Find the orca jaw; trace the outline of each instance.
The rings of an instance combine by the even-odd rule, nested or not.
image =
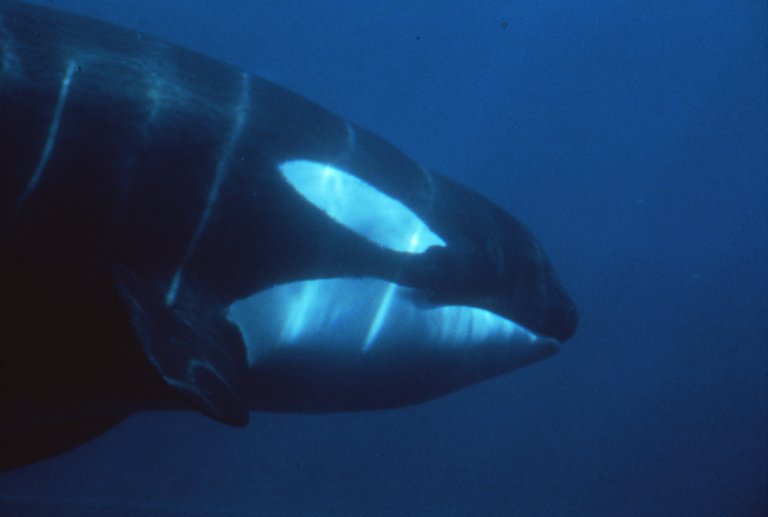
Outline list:
[[[403,406],[425,401],[528,364],[556,353],[560,344],[557,340],[537,334],[512,321],[480,308],[456,305],[437,306],[427,303],[417,289],[374,278],[332,278],[293,282],[275,286],[234,302],[226,309],[226,318],[239,330],[245,346],[249,372],[246,382],[250,407],[288,411],[331,411],[364,410]],[[275,406],[263,406],[262,392],[270,393],[267,403]]]
[[[457,305],[438,306],[425,303],[416,289],[374,278],[335,278],[300,281],[279,285],[231,303],[226,312],[227,319],[239,328],[246,346],[248,362],[251,366],[272,349],[283,347],[329,347],[341,353],[358,354],[374,354],[399,348],[416,346],[428,349],[449,349],[489,346],[535,347],[543,340],[552,341],[512,321],[481,308]]]

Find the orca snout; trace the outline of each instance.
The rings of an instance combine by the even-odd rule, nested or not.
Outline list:
[[[578,311],[573,303],[569,299],[566,303],[562,303],[553,311],[548,334],[562,342],[571,338],[575,333],[577,329],[579,320]]]

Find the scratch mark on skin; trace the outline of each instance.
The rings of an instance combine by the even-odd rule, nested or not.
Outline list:
[[[166,306],[170,307],[175,303],[185,267],[196,249],[208,223],[219,195],[220,189],[230,164],[236,146],[241,136],[250,102],[250,80],[248,74],[242,74],[242,80],[243,84],[241,96],[235,111],[236,115],[232,130],[223,149],[215,171],[214,178],[208,196],[205,207],[189,244],[179,266],[173,276],[166,294],[165,301]]]
[[[65,74],[62,80],[60,89],[52,120],[48,130],[47,137],[37,165],[24,190],[18,199],[16,212],[18,213],[26,203],[28,199],[39,183],[54,148],[64,109],[71,86],[72,81],[77,65],[74,61],[68,61],[67,68]]]

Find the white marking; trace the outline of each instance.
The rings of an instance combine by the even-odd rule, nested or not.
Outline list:
[[[368,350],[378,336],[387,317],[392,304],[397,284],[389,283],[382,297],[375,315],[368,331],[363,347],[364,350]]]
[[[17,206],[17,211],[24,205],[30,195],[38,185],[56,142],[57,135],[61,120],[64,107],[67,99],[76,65],[75,61],[69,61],[61,85],[51,124],[49,127],[45,144],[37,165],[24,190],[20,196]]]
[[[426,169],[423,166],[419,165],[419,169],[420,169],[427,182],[428,186],[429,194],[429,207],[432,208],[436,194],[434,180],[430,172]]]
[[[2,18],[0,18],[0,79],[5,79],[10,78],[17,79],[21,74],[21,63],[19,58],[14,49],[13,41],[10,33],[3,24]]]
[[[192,238],[178,267],[170,283],[165,299],[166,306],[174,305],[182,278],[184,268],[196,249],[208,223],[219,195],[220,189],[231,161],[236,145],[240,138],[245,122],[250,102],[250,77],[243,72],[242,79],[243,83],[241,96],[235,111],[236,115],[234,125],[225,145],[215,171],[213,180],[203,212],[199,220]]]
[[[384,323],[389,315],[389,313],[395,293],[399,286],[394,283],[389,283],[382,297],[366,338],[364,345],[364,350],[368,350],[378,336]],[[411,253],[418,248],[420,241],[420,233],[426,226],[422,225],[410,237],[407,251]]]
[[[445,246],[445,242],[430,230],[428,226],[413,212],[399,201],[387,195],[350,173],[337,168],[333,165],[304,160],[292,160],[279,164],[279,169],[284,177],[298,193],[333,219],[359,235],[379,245],[396,251],[410,253],[420,253],[432,246]]]
[[[308,324],[307,320],[307,316],[311,314],[313,305],[317,301],[319,284],[312,282],[306,282],[296,286],[297,290],[293,297],[292,307],[288,310],[284,325],[280,335],[280,340],[285,343],[293,343],[297,341]]]
[[[543,341],[536,334],[513,322],[482,309],[465,306],[424,307],[413,302],[412,289],[373,278],[337,278],[303,281],[279,285],[234,302],[227,310],[226,317],[240,329],[246,348],[247,358],[250,366],[271,352],[287,347],[331,351],[341,356],[359,356],[377,350],[391,350],[399,347],[416,348],[456,348],[482,346],[535,347]],[[380,300],[382,291],[386,293],[388,318],[377,323],[383,304]],[[369,339],[373,328],[377,326],[375,341]]]
[[[149,112],[148,121],[150,124],[156,119],[164,100],[164,91],[166,87],[165,81],[157,74],[151,72],[149,79],[149,85],[147,93],[147,97],[149,100]]]
[[[349,151],[353,151],[356,145],[356,133],[353,127],[349,123],[345,121],[345,127],[347,139],[347,147]]]
[[[190,96],[190,92],[183,87],[183,82],[174,74],[174,70],[166,66],[162,60],[166,56],[162,55],[158,59],[156,55],[148,62],[140,64],[145,68],[141,71],[144,77],[146,89],[147,121],[148,126],[152,125],[164,109],[171,110],[183,110],[195,105],[197,101]]]
[[[170,307],[175,302],[178,291],[180,285],[183,267],[188,259],[187,254],[185,254],[185,257],[182,261],[182,265],[179,266],[175,272],[169,285],[169,288],[166,294],[165,302],[166,306]]]

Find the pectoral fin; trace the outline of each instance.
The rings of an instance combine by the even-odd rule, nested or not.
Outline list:
[[[237,331],[220,315],[215,303],[201,296],[180,298],[170,308],[164,304],[161,292],[124,267],[118,267],[115,273],[119,293],[128,312],[135,332],[147,357],[166,382],[186,398],[194,407],[215,420],[235,426],[243,426],[248,423],[249,414],[238,393],[238,386],[246,367],[245,351]]]

